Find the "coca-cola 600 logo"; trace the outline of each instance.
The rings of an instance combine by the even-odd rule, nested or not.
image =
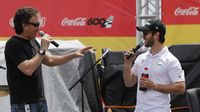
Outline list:
[[[175,9],[177,10],[174,11],[174,15],[177,16],[195,16],[199,15],[199,7],[194,7],[184,8],[186,9],[179,7]]]
[[[88,19],[84,17],[79,17],[74,19],[64,18],[61,23],[62,26],[87,26],[85,25],[94,26],[99,26],[103,28],[111,28],[113,23],[114,18],[115,17],[111,15],[111,17],[110,15],[107,19],[103,18],[90,18]]]

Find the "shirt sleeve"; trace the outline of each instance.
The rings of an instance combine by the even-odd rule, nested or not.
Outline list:
[[[131,73],[137,76],[138,73],[137,72],[139,65],[138,67],[138,62],[139,58],[136,58],[135,62],[132,68],[131,69]]]
[[[172,60],[174,61],[170,62],[168,71],[170,79],[172,82],[185,81],[184,70],[183,71],[180,63],[178,60]]]
[[[28,58],[24,49],[24,48],[19,45],[15,44],[17,43],[12,42],[10,44],[9,42],[7,46],[6,44],[6,48],[5,55],[7,58],[8,59],[12,62],[13,62],[13,64],[17,67],[19,64],[28,59]]]

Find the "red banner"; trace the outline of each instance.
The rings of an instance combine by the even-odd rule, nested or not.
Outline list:
[[[40,20],[41,26],[41,30],[47,32],[53,36],[135,36],[135,26],[136,21],[135,16],[135,0],[69,0],[29,0],[2,0],[0,9],[1,19],[0,23],[1,27],[0,28],[0,36],[9,36],[14,34],[12,19],[17,9],[26,6],[31,6],[37,8],[41,13],[42,17]]]
[[[167,0],[162,0],[162,17],[163,21],[167,24],[200,24],[200,0],[175,0],[171,1]]]

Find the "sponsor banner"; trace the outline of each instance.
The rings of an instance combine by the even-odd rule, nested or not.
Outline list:
[[[200,24],[200,0],[175,0],[171,1],[167,0],[162,0],[162,20],[167,24]]]
[[[13,25],[13,17],[17,9],[25,6],[29,6],[37,8],[41,12],[40,25],[41,30],[53,36],[134,36],[135,34],[136,19],[135,18],[136,13],[135,4],[135,0],[95,0],[73,0],[69,1],[63,0],[59,0],[59,2],[55,0],[13,0],[3,0],[1,3],[0,11],[1,17],[0,26],[1,24],[0,31],[0,36],[9,36],[14,34]]]

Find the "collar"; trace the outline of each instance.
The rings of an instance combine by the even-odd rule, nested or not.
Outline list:
[[[157,54],[153,55],[150,53],[150,52],[149,50],[147,55],[151,57],[155,57],[159,56],[160,57],[165,53],[169,51],[167,47],[168,46],[165,46],[161,49],[163,50],[160,50]]]

